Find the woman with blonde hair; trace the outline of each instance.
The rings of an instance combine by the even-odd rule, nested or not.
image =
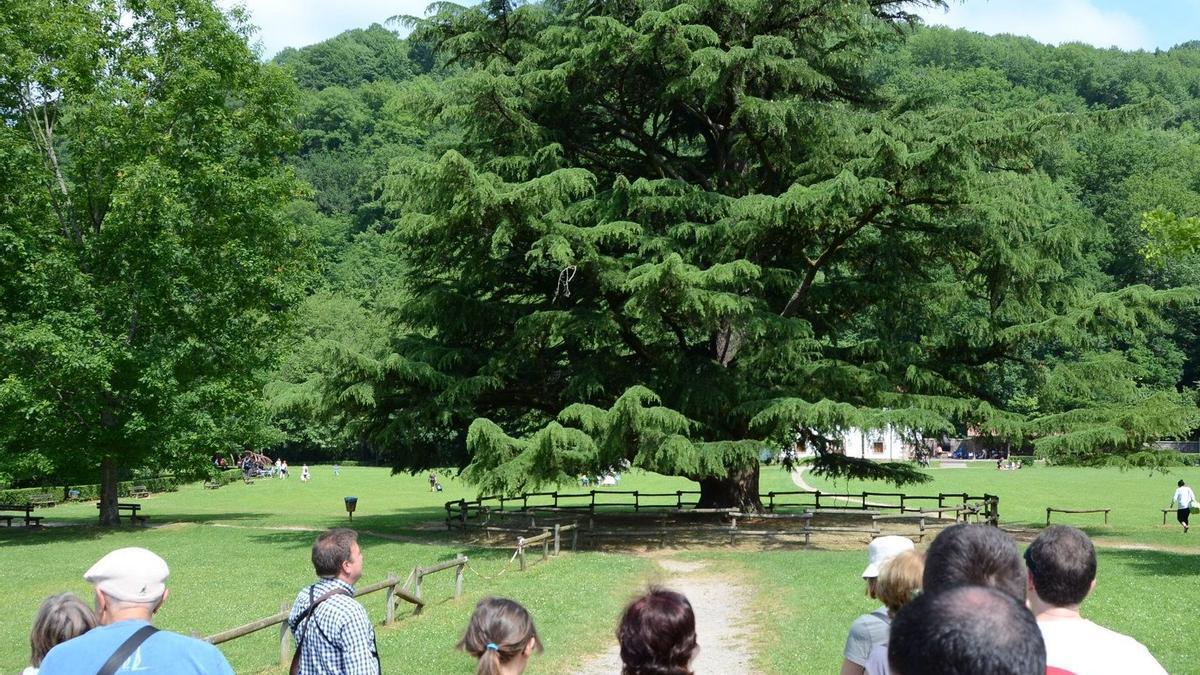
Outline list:
[[[456,646],[478,659],[477,675],[518,675],[524,671],[530,656],[535,650],[541,654],[543,648],[535,626],[527,610],[518,603],[509,599],[489,597],[478,601],[464,636]]]
[[[882,566],[876,585],[876,597],[886,606],[889,617],[893,618],[902,607],[917,596],[921,592],[924,567],[924,555],[916,551],[907,551],[896,556]],[[865,668],[866,675],[890,675],[887,652],[888,648],[886,640],[882,645],[874,647],[870,653]]]
[[[30,665],[22,671],[22,675],[36,675],[45,656],[54,646],[79,636],[95,627],[96,619],[92,609],[74,594],[70,592],[47,597],[41,604],[35,616],[30,637],[31,652]]]

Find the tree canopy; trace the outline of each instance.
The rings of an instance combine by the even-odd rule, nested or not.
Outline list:
[[[291,120],[294,86],[281,70],[260,64],[246,45],[247,30],[237,15],[223,15],[206,0],[55,2],[31,0],[0,8],[0,163],[9,179],[0,184],[0,343],[0,451],[5,465],[79,481],[88,473],[102,478],[102,522],[115,523],[116,481],[120,468],[163,467],[191,476],[203,471],[212,454],[271,441],[261,404],[260,379],[308,268],[306,238],[281,209],[301,189],[280,157],[295,146]]]
[[[921,478],[910,466],[847,459],[835,445],[842,429],[896,427],[913,438],[971,427],[1018,444],[1032,439],[1051,454],[1140,449],[1148,439],[1187,432],[1196,416],[1187,396],[1147,385],[1132,366],[1135,348],[1164,327],[1159,312],[1192,301],[1191,291],[1109,285],[1096,260],[1106,240],[1048,158],[1061,157],[1070,134],[1119,121],[1082,111],[1049,111],[1033,102],[992,106],[941,95],[962,86],[957,82],[889,69],[909,31],[908,2],[747,2],[716,0],[626,0],[609,3],[564,0],[539,4],[490,3],[467,9],[447,4],[416,24],[414,38],[433,47],[448,75],[422,107],[433,126],[454,132],[454,143],[396,161],[382,196],[392,218],[384,225],[409,300],[388,313],[397,329],[387,356],[341,358],[326,393],[405,469],[447,459],[467,462],[466,475],[487,490],[513,491],[626,462],[700,481],[704,504],[755,506],[759,454],[800,441],[818,448],[816,469],[837,475],[876,475],[901,483]]]

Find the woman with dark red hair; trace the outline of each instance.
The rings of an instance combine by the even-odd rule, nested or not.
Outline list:
[[[636,599],[625,609],[617,633],[623,665],[622,675],[693,675],[689,666],[698,649],[695,631],[695,618],[691,604],[683,594],[652,586],[646,594]]]

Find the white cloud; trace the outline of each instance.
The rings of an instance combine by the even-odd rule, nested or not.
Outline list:
[[[327,39],[347,30],[366,27],[373,23],[385,24],[388,18],[397,15],[422,15],[431,0],[343,0],[339,2],[328,0],[216,0],[219,6],[225,9],[241,4],[249,11],[251,23],[259,27],[258,39],[262,44],[261,56],[269,58],[285,47],[301,47]]]
[[[971,30],[991,34],[1007,33],[1028,36],[1046,44],[1061,44],[1067,42],[1082,42],[1104,48],[1115,46],[1125,50],[1153,49],[1154,42],[1150,32],[1142,22],[1130,15],[1121,11],[1100,9],[1087,0],[973,0],[963,3],[952,0],[948,11],[933,9],[919,12],[927,23]]]

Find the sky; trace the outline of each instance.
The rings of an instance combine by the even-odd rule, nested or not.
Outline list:
[[[965,0],[950,0],[949,10],[925,9],[919,12],[929,24],[944,25],[992,34],[1007,33],[1029,36],[1044,43],[1082,42],[1105,48],[1114,46],[1126,50],[1166,48],[1191,40],[1200,40],[1200,0]],[[353,28],[364,28],[373,23],[385,24],[389,17],[406,14],[422,15],[430,0],[217,0],[225,9],[235,4],[245,5],[251,16],[251,22],[260,27],[261,56],[269,57],[288,46],[299,47],[318,42]],[[459,0],[460,4],[474,4],[474,0]]]

